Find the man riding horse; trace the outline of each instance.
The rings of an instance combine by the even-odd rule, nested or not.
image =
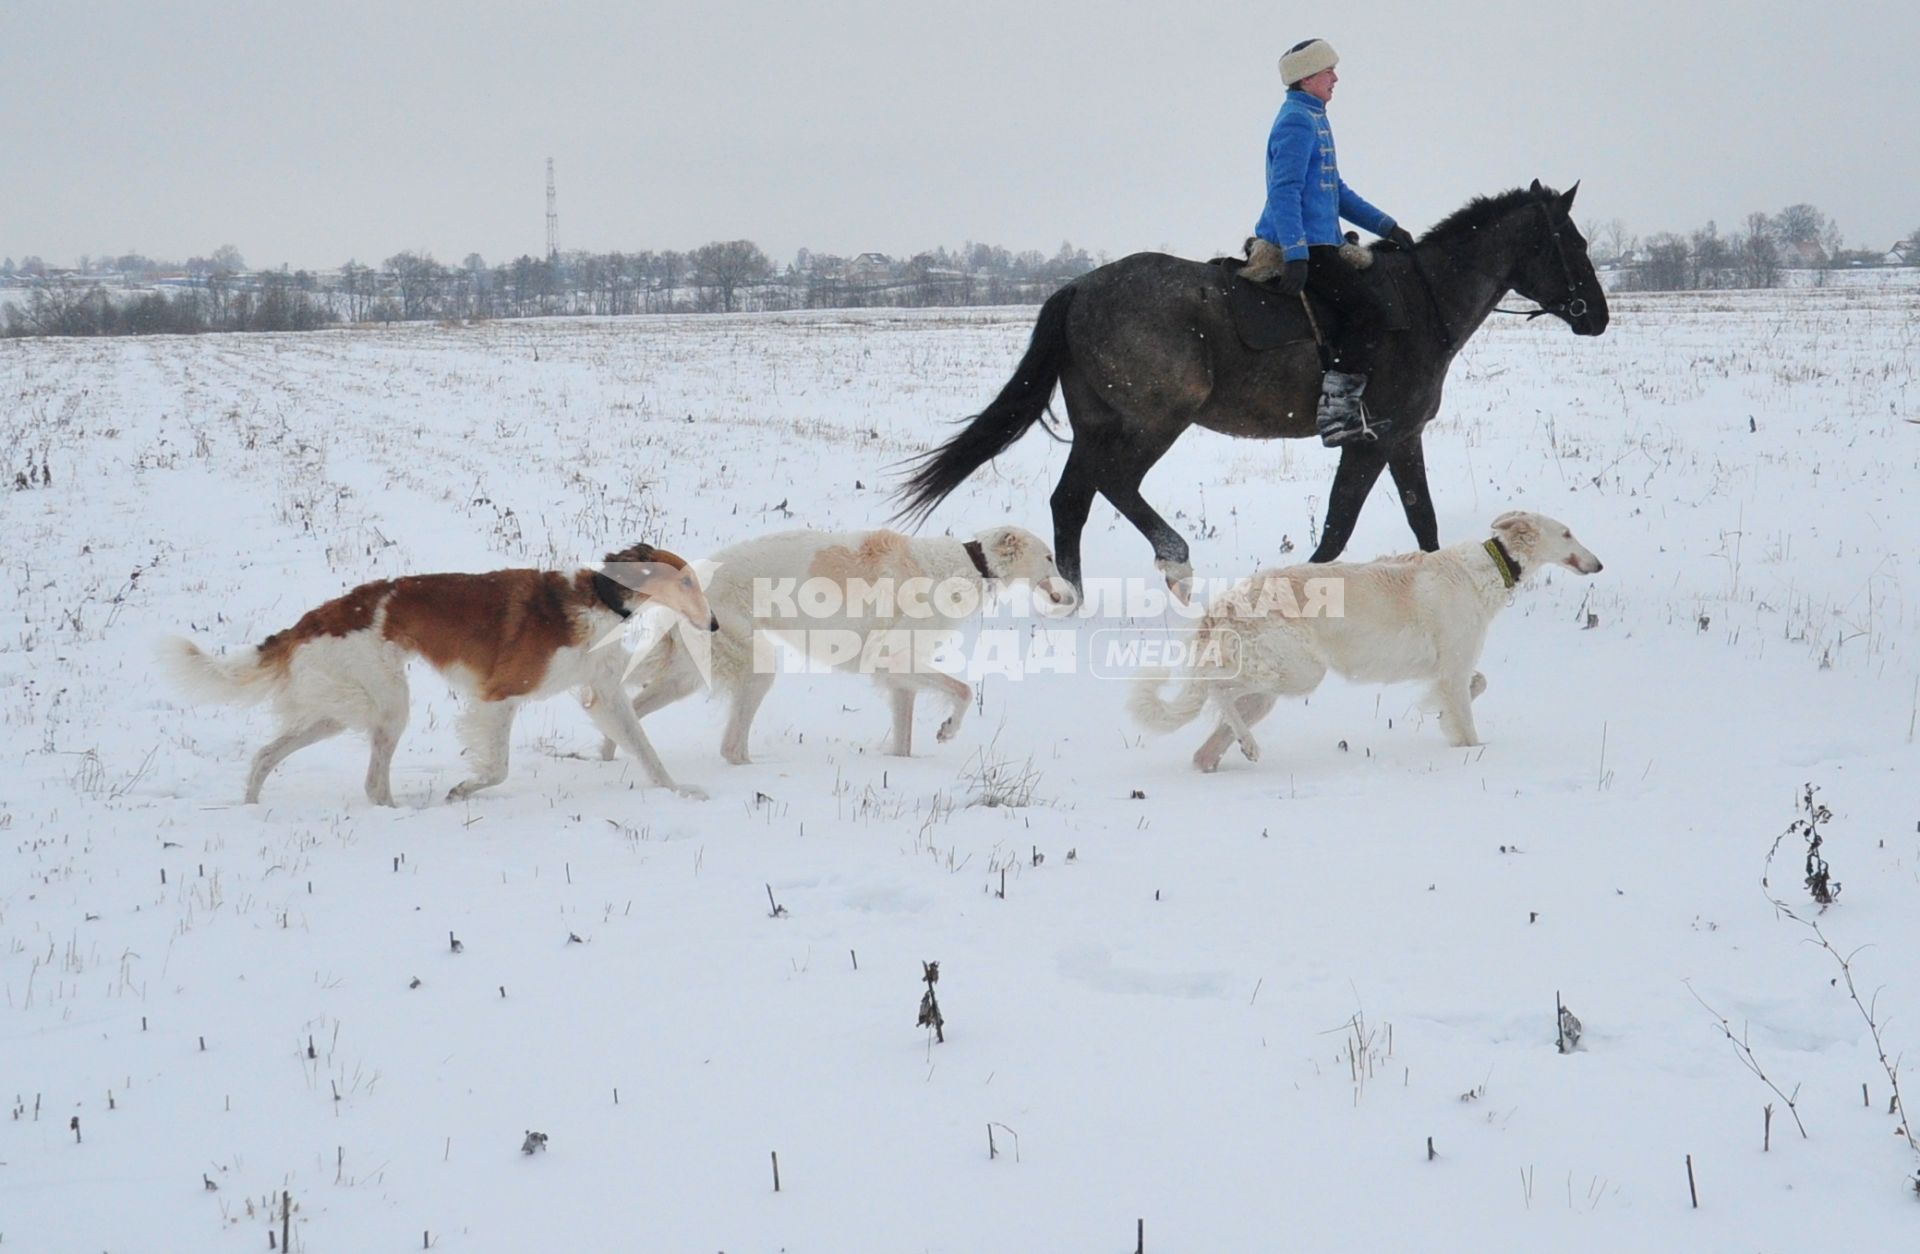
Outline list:
[[[1330,301],[1333,371],[1305,334],[1312,306],[1303,311],[1300,337],[1255,348],[1233,309],[1249,286],[1223,265],[1153,253],[1136,253],[1089,271],[1060,288],[1041,305],[1025,354],[997,396],[958,430],[914,460],[898,494],[901,518],[917,521],[1041,421],[1058,389],[1073,437],[1051,499],[1058,570],[1082,588],[1081,540],[1096,495],[1105,498],[1153,547],[1155,565],[1176,594],[1185,595],[1194,573],[1185,536],[1142,494],[1143,479],[1189,426],[1255,440],[1319,435],[1340,452],[1312,562],[1333,561],[1349,543],[1364,501],[1383,472],[1389,475],[1419,548],[1440,547],[1438,521],[1427,479],[1422,433],[1439,411],[1447,369],[1460,349],[1511,290],[1538,303],[1529,316],[1553,316],[1578,336],[1600,336],[1610,321],[1605,294],[1570,215],[1578,184],[1562,193],[1539,183],[1475,198],[1415,240],[1389,217],[1356,196],[1340,181],[1324,109],[1335,82],[1333,50],[1312,39],[1290,50],[1280,65],[1292,89],[1271,134],[1269,203],[1250,251],[1250,268]],[[1341,215],[1383,234],[1396,245],[1379,253],[1371,283],[1337,256]],[[1394,293],[1385,316],[1362,303],[1375,286]],[[1370,376],[1375,418],[1358,403]]]
[[[1353,264],[1340,254],[1342,217],[1406,248],[1414,244],[1413,236],[1390,217],[1358,195],[1340,177],[1326,108],[1338,80],[1336,51],[1323,39],[1309,39],[1292,46],[1278,63],[1289,92],[1272,128],[1267,147],[1267,205],[1255,228],[1243,277],[1271,285],[1289,296],[1311,291],[1339,311],[1342,326],[1329,347],[1332,365],[1324,375],[1316,416],[1317,433],[1327,447],[1385,436],[1390,419],[1370,416],[1361,402],[1385,313]]]

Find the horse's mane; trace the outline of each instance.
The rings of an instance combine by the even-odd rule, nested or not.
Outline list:
[[[1549,203],[1560,194],[1553,189],[1542,185],[1537,193],[1531,187],[1515,188],[1490,196],[1477,197],[1434,225],[1422,236],[1422,241],[1453,239],[1464,237],[1503,216],[1511,209],[1532,202]]]

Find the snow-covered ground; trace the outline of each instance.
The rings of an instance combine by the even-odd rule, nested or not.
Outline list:
[[[254,641],[358,581],[406,572],[579,564],[638,537],[696,555],[765,529],[880,524],[894,464],[994,395],[1026,343],[1032,310],[545,322],[285,336],[0,343],[6,457],[0,673],[0,1249],[31,1251],[260,1251],[288,1193],[295,1250],[1086,1251],[1150,1251],[1903,1249],[1920,1223],[1915,1168],[1867,1022],[1808,926],[1777,915],[1759,884],[1768,851],[1816,784],[1839,905],[1816,915],[1800,882],[1801,841],[1782,843],[1771,886],[1851,960],[1890,1057],[1920,1057],[1920,749],[1920,293],[1843,288],[1618,299],[1606,337],[1497,318],[1463,354],[1427,449],[1445,540],[1471,538],[1518,505],[1561,517],[1607,564],[1591,582],[1555,571],[1494,623],[1477,714],[1484,748],[1449,750],[1411,691],[1330,684],[1263,725],[1264,760],[1201,777],[1187,761],[1203,730],[1148,741],[1125,721],[1126,684],[1088,674],[990,679],[962,738],[904,762],[878,752],[887,717],[873,688],[846,676],[783,678],[759,718],[752,767],[719,759],[720,706],[695,699],[648,722],[671,769],[714,794],[705,804],[644,790],[566,699],[524,713],[508,783],[457,806],[438,801],[462,774],[446,685],[420,671],[389,812],[362,799],[363,744],[344,738],[293,757],[255,808],[237,804],[266,714],[185,706],[153,673],[153,642],[176,631],[222,646]],[[1147,495],[1189,534],[1200,573],[1230,577],[1308,549],[1333,465],[1324,449],[1190,433],[1147,481]],[[1065,450],[1036,432],[934,516],[960,533],[1009,519],[1050,533],[1045,502]],[[1089,575],[1153,577],[1146,542],[1098,503],[1086,544]],[[1354,556],[1410,547],[1385,489],[1363,516]],[[946,1042],[915,1026],[923,959],[939,961]],[[1556,1052],[1555,996],[1585,1022],[1577,1050]],[[1031,789],[1026,806],[976,805],[999,777]],[[1709,1005],[1798,1112],[1746,1067]]]

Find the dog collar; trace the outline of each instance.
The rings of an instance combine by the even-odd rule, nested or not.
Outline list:
[[[594,572],[592,580],[593,588],[599,600],[609,609],[622,619],[631,618],[633,610],[625,604],[622,586],[615,580],[603,572]]]
[[[974,540],[967,540],[963,546],[972,563],[980,575],[987,580],[995,577],[987,563],[984,548],[980,543]]]
[[[1521,572],[1520,564],[1512,556],[1497,537],[1491,537],[1485,541],[1483,546],[1493,560],[1506,588],[1510,590],[1515,587],[1519,580]]]

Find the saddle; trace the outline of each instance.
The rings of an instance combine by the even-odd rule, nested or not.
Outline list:
[[[1249,350],[1262,351],[1315,340],[1315,333],[1298,296],[1285,295],[1267,284],[1243,279],[1239,272],[1246,262],[1238,258],[1217,258],[1212,262],[1224,271],[1227,315],[1241,341]],[[1374,264],[1362,269],[1363,283],[1369,287],[1384,311],[1383,331],[1409,330],[1408,297],[1403,288],[1403,272],[1408,268],[1398,257],[1399,250],[1379,248]],[[1339,336],[1343,323],[1338,309],[1310,292],[1308,297],[1322,336],[1330,339]]]

